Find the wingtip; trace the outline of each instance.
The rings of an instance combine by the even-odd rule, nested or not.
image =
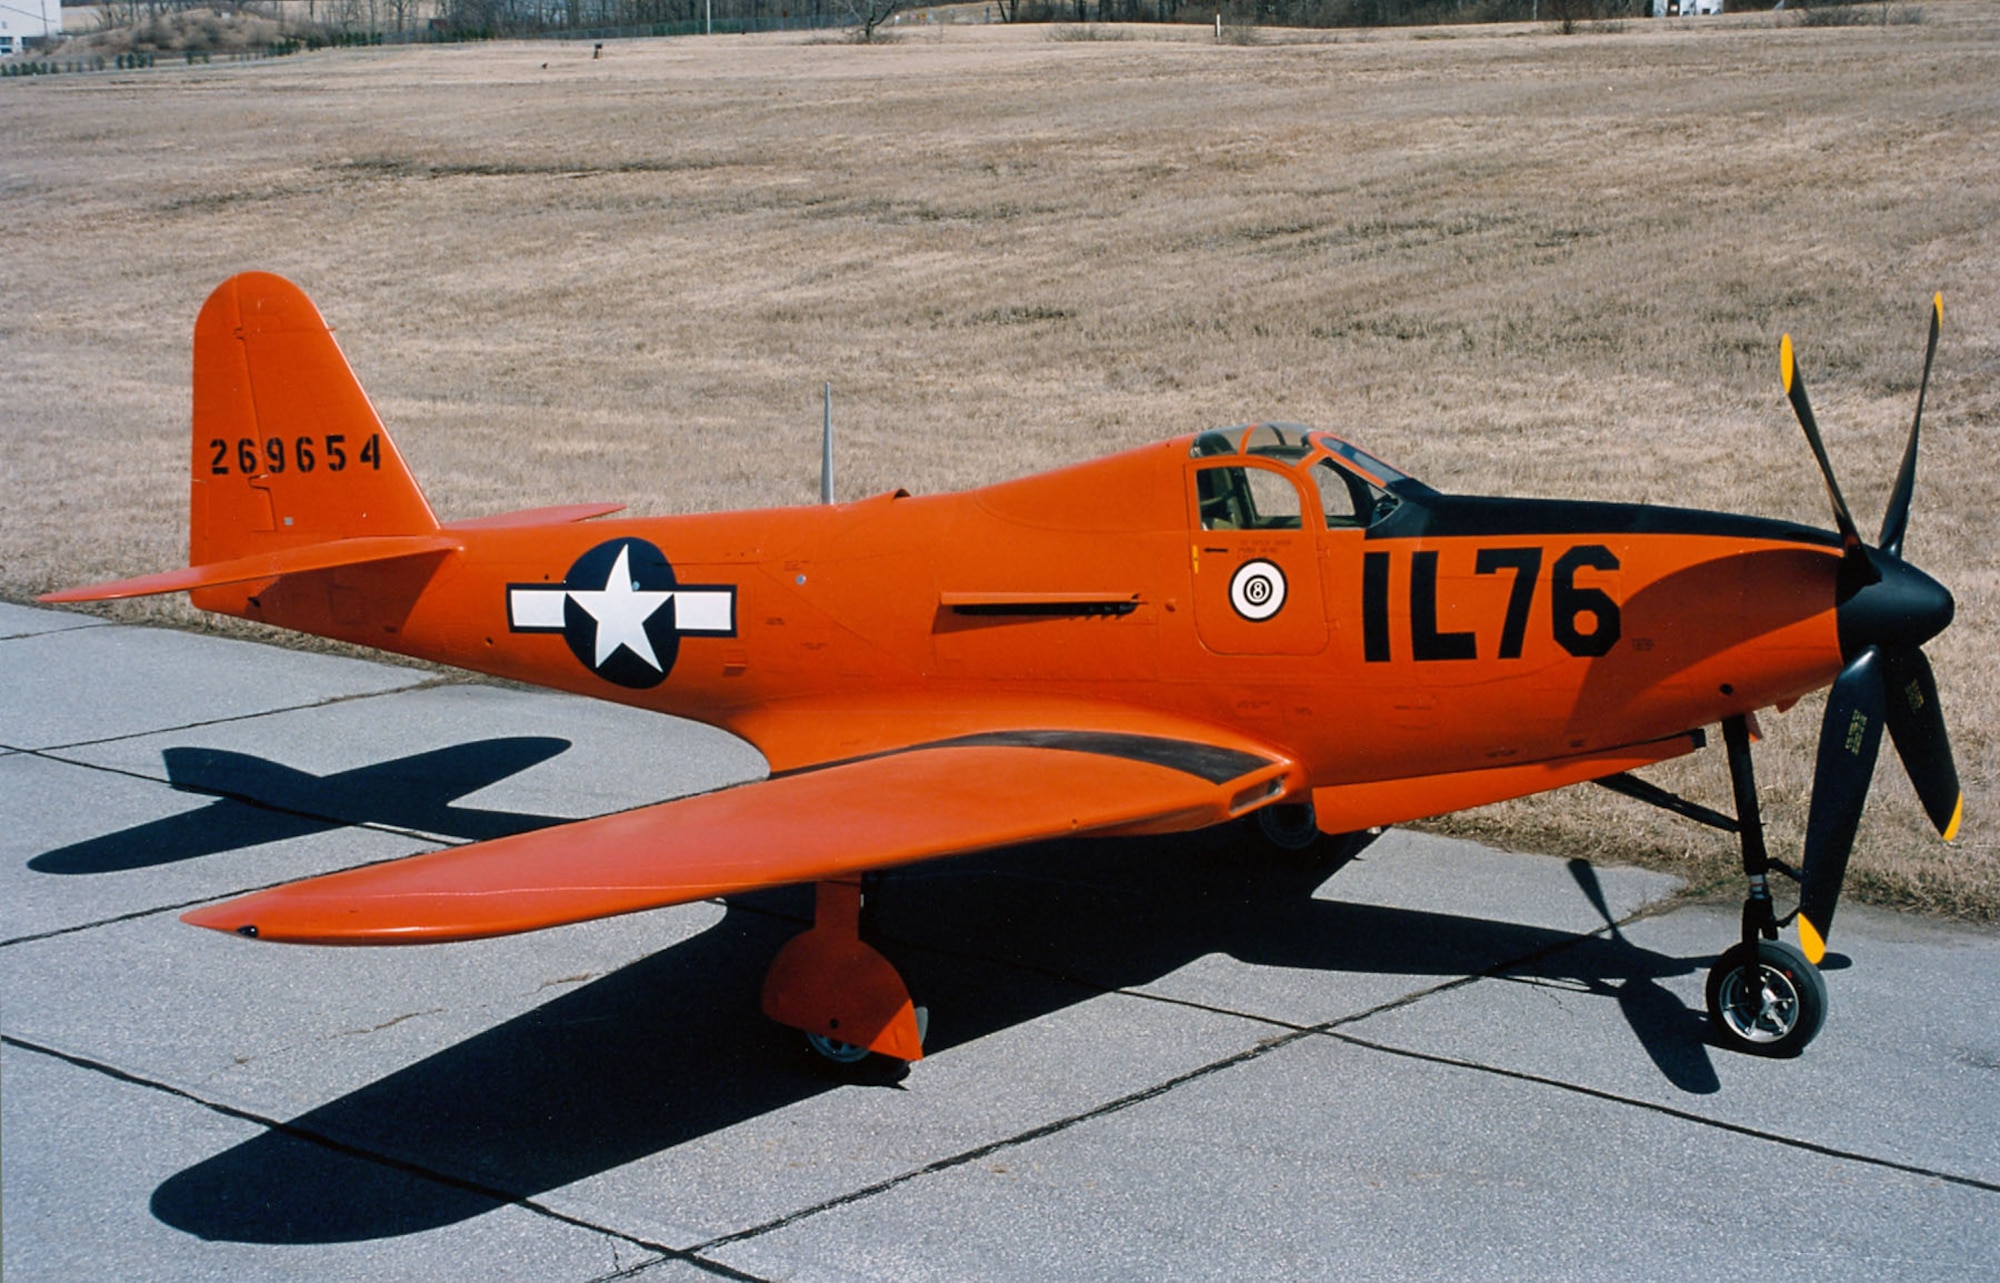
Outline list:
[[[233,901],[199,907],[181,915],[180,920],[186,924],[254,939],[259,935],[259,928],[253,923],[247,922],[241,909]]]

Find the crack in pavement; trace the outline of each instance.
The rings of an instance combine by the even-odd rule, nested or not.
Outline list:
[[[684,1261],[716,1276],[754,1283],[770,1282],[718,1262],[701,1260],[689,1249],[680,1249],[568,1214],[530,1197],[516,1195],[498,1187],[407,1160],[399,1159],[249,1110],[208,1099],[170,1083],[136,1074],[104,1062],[2,1033],[0,1043],[134,1086],[144,1088],[342,1155],[381,1166],[488,1200],[498,1206],[513,1206],[543,1218],[632,1245],[657,1255],[655,1259],[623,1272],[623,1277],[670,1259]]]
[[[433,677],[386,689],[331,696],[322,699],[171,725],[52,745],[30,746],[0,745],[17,752],[28,753],[79,766],[88,766],[92,764],[54,756],[60,753],[78,749],[259,719],[392,695],[409,694],[462,683],[449,678]]]
[[[110,620],[91,619],[85,622],[18,633],[0,635],[0,643],[20,640],[24,640],[92,628],[115,626]]]
[[[1205,1011],[1281,1030],[1253,1046],[1080,1111],[962,1150],[763,1222],[711,1238],[687,1248],[675,1248],[559,1211],[537,1200],[418,1163],[398,1159],[288,1123],[206,1099],[185,1090],[89,1059],[6,1035],[0,1041],[132,1084],[160,1091],[220,1113],[353,1157],[507,1204],[653,1252],[656,1258],[601,1277],[603,1281],[640,1276],[668,1260],[683,1261],[716,1276],[762,1283],[759,1277],[713,1259],[707,1253],[772,1234],[834,1210],[853,1206],[925,1178],[972,1164],[1158,1099],[1309,1038],[1326,1037],[1365,1052],[1503,1078],[1631,1108],[1716,1131],[1880,1169],[1927,1178],[1988,1193],[2000,1193],[2000,1184],[1918,1164],[1908,1163],[1721,1120],[1663,1104],[1524,1071],[1412,1050],[1345,1032],[1342,1028],[1487,979],[1495,979],[1588,940],[1614,933],[1634,916],[1495,964],[1481,971],[1420,988],[1358,1012],[1308,1024],[1126,988],[1108,988],[1071,976],[991,958],[937,951],[1031,974],[1051,975],[1092,991]]]
[[[1250,1048],[1094,1107],[940,1159],[756,1225],[699,1243],[689,1250],[700,1253],[767,1235],[824,1213],[859,1203],[933,1174],[952,1170],[1165,1096],[1183,1086],[1261,1058],[1278,1049],[1311,1037],[1328,1037],[1361,1050],[1530,1083],[1636,1109],[1723,1132],[1864,1165],[1921,1176],[1987,1192],[2000,1193],[2000,1184],[1720,1120],[1670,1106],[1530,1073],[1403,1049],[1342,1032],[1343,1028],[1485,980],[1505,978],[1507,974],[1595,938],[1615,936],[1620,928],[1652,913],[1650,904],[1615,922],[1494,965],[1479,972],[1418,989],[1362,1011],[1321,1022],[1309,1024],[1127,988],[1109,989],[1065,974],[971,954],[933,950],[937,952],[1060,979],[1103,994],[1115,994],[1232,1017],[1286,1031]]]
[[[1547,1087],[1601,1101],[1623,1105],[1735,1135],[1755,1139],[1806,1152],[1936,1180],[1984,1192],[2000,1194],[2000,1183],[1855,1151],[1722,1120],[1659,1103],[1528,1072],[1458,1058],[1406,1049],[1330,1029],[1325,1034],[1349,1045],[1390,1056],[1466,1070]]]

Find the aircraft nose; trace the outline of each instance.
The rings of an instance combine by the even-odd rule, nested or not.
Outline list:
[[[1838,634],[1843,657],[1850,659],[1871,645],[1895,648],[1920,645],[1944,630],[1954,618],[1955,602],[1948,590],[1926,573],[1898,559],[1871,552],[1870,559],[1881,576],[1879,581],[1862,588],[1837,606]]]

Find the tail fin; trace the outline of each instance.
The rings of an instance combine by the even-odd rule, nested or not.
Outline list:
[[[212,293],[199,314],[194,331],[192,476],[190,514],[190,565],[196,567],[330,541],[362,537],[436,535],[440,526],[314,305],[299,288],[274,274],[246,273],[228,279]]]

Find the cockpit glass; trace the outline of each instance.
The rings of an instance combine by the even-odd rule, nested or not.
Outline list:
[[[1190,452],[1195,459],[1239,454],[1270,458],[1294,465],[1321,450],[1337,455],[1373,481],[1386,485],[1414,480],[1406,474],[1344,440],[1324,432],[1289,423],[1257,423],[1204,432],[1195,437]]]
[[[1384,483],[1413,480],[1406,474],[1347,442],[1323,432],[1312,433],[1314,443],[1345,460]]]
[[[1369,527],[1385,519],[1406,498],[1428,493],[1428,489],[1399,470],[1336,436],[1288,423],[1257,423],[1206,432],[1194,437],[1190,456],[1204,460],[1233,455],[1261,457],[1292,467],[1300,480],[1311,479],[1308,496],[1317,495],[1327,529]],[[1299,528],[1282,524],[1287,518],[1296,523],[1297,508],[1280,511],[1269,507],[1264,493],[1250,491],[1254,478],[1242,468],[1202,475],[1201,501],[1204,525],[1211,529]]]
[[[1294,462],[1304,458],[1315,450],[1308,429],[1296,424],[1253,424],[1205,432],[1196,437],[1191,450],[1191,457],[1202,458],[1231,454],[1243,454]]]
[[[1253,466],[1210,466],[1196,472],[1197,496],[1202,528],[1210,530],[1299,530],[1304,528],[1300,493],[1286,473]]]
[[[1399,504],[1396,496],[1372,484],[1360,476],[1336,464],[1332,459],[1323,457],[1308,471],[1320,496],[1325,525],[1329,530],[1370,526],[1387,516]]]

